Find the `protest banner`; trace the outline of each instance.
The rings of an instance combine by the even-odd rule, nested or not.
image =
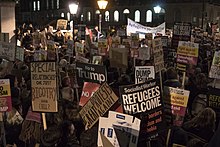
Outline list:
[[[123,68],[127,68],[128,64],[128,52],[129,52],[127,48],[110,48],[109,56],[110,62],[111,67]]]
[[[145,38],[145,34],[147,33],[151,33],[153,34],[153,38],[156,34],[160,33],[159,34],[165,35],[165,22],[160,25],[156,27],[150,27],[144,26],[128,18],[127,29],[127,36],[130,36],[132,32],[133,33],[139,33],[140,38]]]
[[[24,59],[24,48],[20,47],[17,46],[16,49],[16,59],[22,61],[23,63]]]
[[[122,39],[122,45],[126,46],[124,47],[126,48],[130,48],[131,44],[131,39],[127,38],[126,39]]]
[[[9,79],[0,79],[0,112],[2,112],[11,111],[12,109],[12,105],[11,94],[10,83]]]
[[[116,37],[112,37],[112,43],[111,47],[114,48],[118,48],[121,43],[121,38],[118,36],[114,36]]]
[[[198,56],[199,52],[199,44],[190,42],[183,41],[179,41],[179,44],[177,50],[177,69],[179,70],[186,71],[188,66],[191,65],[197,65]]]
[[[175,88],[171,87],[166,87],[165,85],[164,90],[164,99],[165,109],[166,119],[169,124],[176,126],[182,126],[182,124],[184,120],[186,110],[189,97],[190,91],[189,91],[182,89]]]
[[[175,23],[174,26],[173,30],[173,34],[171,44],[172,48],[175,48],[175,50],[178,46],[179,41],[190,41],[191,39],[191,31],[192,27],[191,23]]]
[[[1,58],[11,61],[15,61],[15,44],[11,43],[1,42],[0,45],[0,58]]]
[[[102,65],[102,56],[93,56],[92,60],[92,64],[97,64]]]
[[[162,43],[161,38],[157,38],[152,40],[152,44],[154,59],[155,71],[156,73],[160,71],[164,68],[164,60],[163,55],[164,57],[163,52]]]
[[[47,43],[47,60],[53,61],[56,60],[56,49],[55,42],[51,40],[48,40]]]
[[[9,43],[9,33],[2,33],[1,31],[0,36],[0,42],[4,42]]]
[[[83,56],[84,54],[84,45],[82,43],[76,42],[75,45],[75,50],[76,56]]]
[[[118,99],[118,98],[113,91],[108,85],[109,84],[105,83],[100,86],[100,87],[93,95],[83,108],[80,110],[79,114],[80,114],[83,121],[85,125],[88,129],[92,128],[94,124],[98,121],[99,117],[103,116],[113,105]]]
[[[160,86],[157,85],[155,80],[150,80],[152,81],[147,81],[146,83],[138,84],[123,86],[119,87],[120,95],[121,100],[124,112],[124,113],[129,114],[135,115],[137,114],[141,114],[141,118],[142,124],[140,132],[140,134],[142,134],[148,138],[154,137],[157,136],[158,132],[164,130],[166,126],[163,120],[163,106],[162,97],[161,93]]]
[[[136,49],[139,47],[139,34],[137,33],[131,33],[131,48]]]
[[[88,82],[84,82],[84,84],[80,100],[79,104],[80,106],[84,106],[87,102],[99,88],[100,86],[99,84],[95,83]]]
[[[136,147],[139,135],[140,125],[140,119],[137,118],[126,114],[118,113],[113,111],[109,111],[109,114],[107,118],[103,117],[100,117],[99,120],[99,127],[98,132],[102,133],[100,134],[98,134],[98,146],[103,146],[103,142],[101,136],[99,135],[103,134],[111,143],[114,147],[121,147],[125,146],[132,147]]]
[[[34,61],[43,61],[47,60],[47,51],[43,49],[38,49],[40,50],[35,50],[34,55]]]
[[[67,40],[67,46],[66,55],[70,57],[73,57],[74,45],[74,41],[72,40]]]
[[[100,38],[98,41],[98,47],[99,55],[104,56],[106,56],[108,52],[108,46],[107,39]]]
[[[220,79],[220,51],[215,51],[215,52],[212,63],[211,68],[211,70],[209,72],[209,77],[211,78]]]
[[[58,110],[57,106],[58,106],[57,100],[58,94],[57,80],[56,69],[56,62],[32,62],[31,65],[31,83],[32,91],[31,89],[32,101],[32,107],[33,111],[44,112],[57,112]]]
[[[208,92],[207,105],[207,106],[211,108],[216,112],[218,118],[219,116],[220,118],[220,93],[219,89],[214,88],[210,88]]]
[[[150,60],[150,48],[148,47],[140,47],[138,50],[138,55],[139,53],[138,58],[138,59],[143,60]]]
[[[122,101],[123,109],[126,114],[132,114],[148,112],[153,110],[162,108],[162,102],[160,88],[156,83],[155,80],[150,80],[152,81],[147,81],[146,83],[136,84],[132,85],[122,86],[119,88],[120,92],[120,96]]]
[[[107,81],[107,72],[105,66],[103,66],[95,64],[90,64],[86,63],[76,62],[77,78],[78,84],[82,86],[84,81],[90,82],[97,83],[101,84]]]
[[[154,66],[135,66],[135,84],[144,83],[149,80],[155,79],[155,77]]]
[[[58,29],[62,30],[66,30],[67,28],[67,26],[68,20],[64,19],[59,19],[58,18],[56,27],[57,31]]]

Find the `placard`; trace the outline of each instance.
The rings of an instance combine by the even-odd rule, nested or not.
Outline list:
[[[142,123],[140,133],[148,138],[155,137],[158,133],[158,132],[163,130],[166,128],[165,124],[163,120],[163,105],[160,87],[156,82],[155,80],[150,80],[152,81],[147,81],[146,83],[130,85],[122,86],[119,88],[120,92],[120,96],[124,112],[124,113],[133,115],[140,114]]]
[[[187,65],[197,65],[198,56],[199,52],[199,44],[190,42],[183,41],[179,41],[179,44],[177,50],[177,63],[179,63],[177,67],[178,70],[181,70],[186,71],[187,67]]]
[[[12,43],[1,42],[0,45],[0,58],[2,58],[6,59],[10,61],[15,61],[15,45],[16,44]]]
[[[107,72],[105,66],[98,65],[94,64],[90,64],[86,63],[76,62],[76,66],[77,74],[78,84],[82,86],[84,81],[90,82],[97,83],[101,84],[107,81]]]
[[[83,56],[84,54],[84,45],[82,43],[76,42],[75,45],[75,50],[76,56]]]
[[[155,79],[155,77],[154,66],[135,66],[135,84],[144,83],[149,80]]]
[[[215,52],[212,63],[211,68],[209,73],[209,77],[212,78],[220,79],[220,51],[215,51]]]
[[[220,90],[215,88],[210,88],[208,92],[208,94],[207,103],[208,107],[213,108],[211,109],[215,110],[216,113],[219,118],[220,116]]]
[[[11,95],[10,83],[9,79],[0,79],[0,112],[12,111],[10,110],[12,110],[12,106]]]
[[[57,99],[59,94],[58,93],[57,81],[56,68],[56,62],[32,62],[31,65],[31,83],[32,91],[31,89],[32,101],[32,107],[33,111],[44,112],[57,112],[58,110],[57,105],[58,107]]]
[[[94,124],[98,121],[99,117],[103,116],[113,105],[118,99],[118,98],[113,91],[108,85],[107,83],[104,83],[93,95],[83,108],[80,110],[79,114],[80,114],[82,119],[84,123],[88,129],[92,128]]]
[[[111,67],[126,68],[127,68],[128,64],[128,49],[126,48],[110,48],[110,52],[109,56],[110,62]]]
[[[138,59],[143,60],[150,60],[150,48],[148,47],[140,47],[138,50],[139,56],[138,54]]]
[[[52,60],[52,61],[56,60],[56,49],[55,42],[51,40],[48,40],[47,43],[47,60]]]
[[[74,45],[74,41],[72,40],[67,40],[67,46],[66,55],[70,57],[73,57]]]
[[[107,118],[103,117],[100,117],[99,120],[99,127],[98,132],[99,132],[102,134],[98,134],[98,146],[100,147],[104,144],[102,139],[100,135],[103,134],[111,143],[114,147],[126,147],[124,146],[132,147],[136,147],[138,142],[139,133],[140,127],[140,122],[141,120],[137,118],[126,114],[118,113],[113,111],[109,111],[109,114]]]
[[[169,124],[176,126],[182,126],[182,124],[184,120],[185,114],[187,107],[187,105],[189,97],[190,91],[187,91],[187,90],[170,87],[166,87],[165,85],[164,90],[164,100],[166,112],[166,118]]]
[[[56,29],[58,30],[58,29],[62,30],[66,30],[67,28],[67,24],[68,20],[62,19],[58,19],[57,21],[57,25]]]
[[[84,106],[93,95],[99,88],[100,86],[100,84],[88,82],[84,82],[84,84],[80,100],[79,104],[80,106]]]
[[[108,50],[108,46],[107,39],[100,38],[98,41],[98,47],[99,55],[103,56],[107,55]]]
[[[164,61],[162,43],[161,38],[155,38],[157,39],[153,39],[152,42],[153,51],[154,59],[155,71],[156,73],[160,71],[164,68]]]
[[[24,60],[24,48],[20,47],[16,47],[16,59],[17,59],[23,62]]]
[[[175,23],[174,26],[172,40],[171,44],[172,48],[175,48],[175,50],[178,46],[179,41],[190,41],[191,39],[191,33],[192,27],[191,23],[187,23],[183,22],[185,23]]]

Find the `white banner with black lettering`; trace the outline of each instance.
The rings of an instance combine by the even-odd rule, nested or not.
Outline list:
[[[135,66],[135,84],[143,83],[149,80],[155,79],[155,77],[154,66]]]

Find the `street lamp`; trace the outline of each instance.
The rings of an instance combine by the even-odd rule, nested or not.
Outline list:
[[[106,0],[98,0],[97,3],[98,5],[100,10],[102,10],[106,9],[106,7],[108,3],[108,1]],[[101,33],[101,27],[102,19],[102,15],[100,11],[99,18],[99,30]]]
[[[74,18],[77,13],[78,7],[78,3],[73,3],[75,2],[71,3],[70,2],[69,7],[70,12],[73,16],[73,25],[72,23],[73,27],[73,31],[72,29],[73,33],[72,31],[73,37],[73,41],[75,36],[74,35],[74,28],[75,30],[74,25]]]

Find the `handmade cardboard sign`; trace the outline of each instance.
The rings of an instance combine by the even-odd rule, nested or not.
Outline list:
[[[11,94],[10,83],[9,79],[0,79],[0,112],[2,112],[11,111],[12,109]]]

